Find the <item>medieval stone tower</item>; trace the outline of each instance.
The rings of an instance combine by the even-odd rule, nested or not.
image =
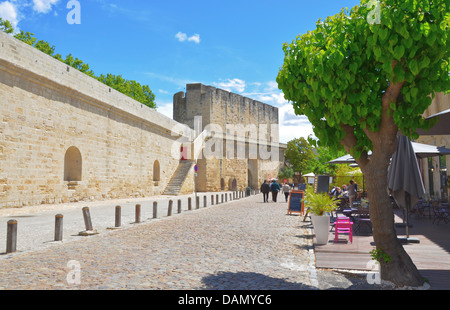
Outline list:
[[[278,109],[274,107],[252,99],[217,88],[200,84],[187,84],[186,93],[181,92],[174,95],[174,105],[173,120],[185,124],[198,133],[207,131],[209,135],[203,149],[203,153],[196,161],[198,167],[197,182],[197,191],[210,191],[244,189],[248,186],[255,189],[259,187],[263,180],[270,177],[276,177],[279,169],[279,154]]]

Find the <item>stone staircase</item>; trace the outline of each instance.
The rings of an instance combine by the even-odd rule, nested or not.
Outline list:
[[[185,180],[190,170],[194,164],[194,161],[188,160],[183,160],[179,163],[178,167],[169,183],[166,188],[163,194],[164,195],[178,195]]]

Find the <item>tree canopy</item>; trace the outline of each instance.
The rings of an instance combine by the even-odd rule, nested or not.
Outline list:
[[[321,144],[341,148],[341,142],[349,131],[354,137],[353,153],[357,158],[363,151],[372,149],[371,133],[380,131],[380,120],[384,109],[392,115],[395,125],[403,132],[414,138],[416,128],[426,128],[432,125],[425,122],[421,115],[430,104],[435,92],[445,92],[449,90],[449,57],[448,28],[450,16],[446,1],[412,0],[387,0],[378,2],[380,23],[369,23],[367,17],[377,8],[370,5],[374,1],[362,0],[361,5],[350,10],[344,9],[336,15],[317,22],[316,29],[296,38],[291,44],[284,43],[285,60],[277,78],[279,88],[283,90],[286,98],[293,102],[297,115],[306,115],[314,127],[314,131]],[[393,86],[402,84],[398,100],[380,104],[386,92],[394,91]]]
[[[305,138],[301,137],[302,138],[297,138],[292,140],[287,143],[287,147],[285,153],[285,158],[288,164],[288,166],[292,168],[294,172],[301,172],[302,174],[311,168],[309,164],[311,160],[315,157],[312,146],[308,142]]]
[[[317,145],[317,141],[309,136],[308,139],[302,138],[295,138],[287,143],[287,148],[285,152],[285,159],[287,167],[291,169],[293,172],[299,172],[303,174],[312,172],[316,175],[335,175],[337,165],[326,163],[329,161],[338,157],[345,155],[345,151],[336,150],[325,146]]]
[[[143,85],[133,80],[126,80],[120,75],[109,74],[96,76],[93,70],[91,70],[88,64],[70,54],[64,58],[59,54],[55,54],[55,47],[43,40],[37,40],[32,33],[21,30],[17,33],[14,34],[14,29],[9,21],[0,18],[0,30],[6,33],[11,34],[17,39],[43,52],[91,77],[96,79],[114,89],[151,108],[156,109],[155,96],[148,85]]]

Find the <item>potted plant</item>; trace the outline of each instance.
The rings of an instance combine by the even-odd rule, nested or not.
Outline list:
[[[314,229],[317,244],[326,244],[328,241],[330,226],[330,217],[331,213],[336,207],[335,203],[330,196],[325,193],[314,193],[313,188],[308,188],[305,193],[305,207],[309,208],[309,211]]]

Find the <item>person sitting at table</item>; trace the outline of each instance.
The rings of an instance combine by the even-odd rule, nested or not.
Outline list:
[[[337,198],[342,195],[342,191],[340,187],[337,187],[335,190],[334,195],[332,195],[336,198]]]
[[[332,197],[334,196],[336,189],[336,188],[334,185],[330,191],[329,195]]]
[[[347,195],[347,185],[345,184],[343,185],[342,186],[342,195],[348,196]]]

